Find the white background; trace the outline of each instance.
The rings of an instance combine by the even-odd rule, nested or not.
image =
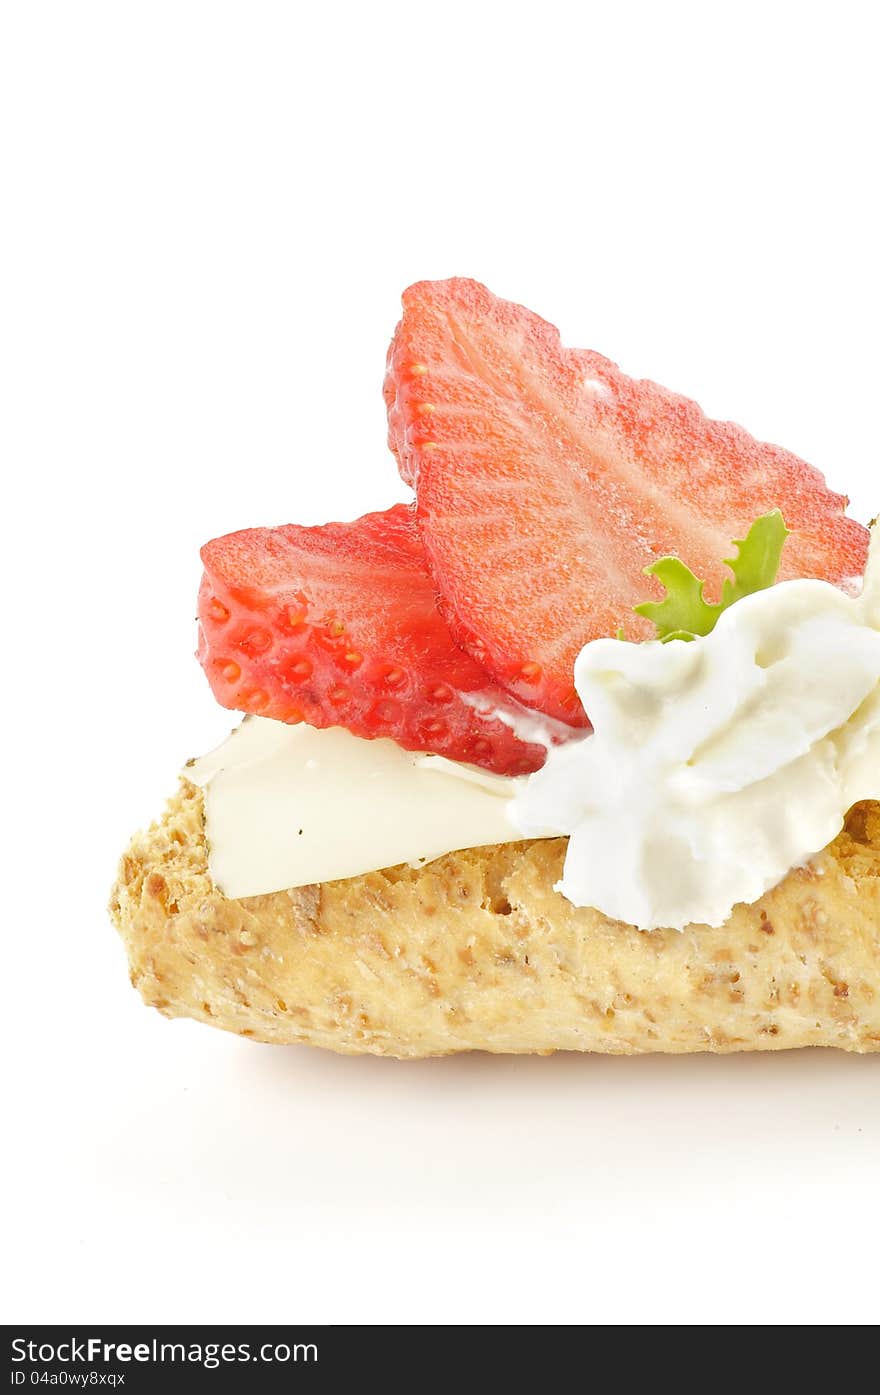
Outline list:
[[[878,337],[877,84],[869,5],[555,3],[330,4],[9,2],[0,33],[3,544],[4,843],[2,945],[5,1088],[3,1316],[8,1320],[798,1323],[877,1320],[880,1060],[818,1053],[722,1059],[477,1058],[405,1064],[254,1045],[147,1011],[134,994],[104,909],[117,858],[132,830],[158,813],[182,761],[229,730],[192,656],[199,544],[241,526],[353,516],[405,496],[384,443],[382,365],[404,286],[419,278],[472,274],[558,323],[569,342],[590,346],[819,463],[865,521],[880,507],[877,430]]]

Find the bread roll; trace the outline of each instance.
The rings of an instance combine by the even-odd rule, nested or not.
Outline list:
[[[122,860],[110,911],[127,947],[132,981],[146,1002],[170,1017],[186,1016],[267,1043],[306,1043],[342,1052],[416,1058],[473,1050],[521,1054],[570,1050],[615,1053],[729,1051],[825,1046],[860,1052],[880,1050],[880,804],[856,805],[839,837],[808,867],[796,870],[754,906],[738,906],[723,927],[645,933],[571,904],[552,889],[561,873],[565,839],[512,843],[451,854],[421,869],[398,867],[350,879],[240,900],[228,900],[215,889],[208,874],[201,791],[184,780],[159,823],[135,838]]]

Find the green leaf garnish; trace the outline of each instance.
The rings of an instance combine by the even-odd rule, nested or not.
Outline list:
[[[722,612],[741,598],[773,585],[778,571],[783,545],[789,533],[780,510],[776,509],[756,519],[745,538],[733,540],[738,556],[724,560],[734,577],[724,581],[720,603],[708,603],[703,596],[704,583],[677,557],[662,557],[645,569],[645,575],[658,577],[666,592],[664,599],[658,602],[646,602],[633,608],[636,613],[647,618],[656,626],[658,639],[665,643],[674,639],[689,640],[710,634]]]

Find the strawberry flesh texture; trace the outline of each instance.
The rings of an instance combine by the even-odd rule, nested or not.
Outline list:
[[[417,489],[419,527],[444,611],[458,640],[519,700],[573,724],[586,720],[572,685],[573,662],[585,642],[623,629],[627,639],[651,638],[654,629],[631,608],[663,592],[642,570],[660,555],[677,555],[705,580],[707,599],[718,600],[733,537],[743,537],[754,517],[779,506],[793,535],[786,541],[779,580],[810,575],[840,584],[862,573],[869,534],[845,514],[846,499],[828,490],[820,472],[778,446],[758,442],[735,424],[707,419],[695,403],[651,382],[633,380],[595,352],[565,348],[555,328],[524,308],[496,298],[478,282],[457,279],[415,284],[403,295],[404,314],[389,351],[385,390],[391,445],[404,478]]]
[[[342,725],[361,737],[389,737],[407,749],[433,752],[505,775],[536,770],[544,761],[544,748],[520,741],[499,719],[479,714],[462,696],[479,691],[495,707],[507,701],[480,665],[456,644],[436,606],[434,590],[410,507],[400,505],[350,523],[243,530],[209,542],[201,552],[205,572],[199,595],[200,658],[216,698],[223,706],[292,723],[303,720],[316,727]]]

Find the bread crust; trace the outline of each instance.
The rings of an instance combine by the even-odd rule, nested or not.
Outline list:
[[[185,1016],[267,1043],[307,1043],[341,1052],[415,1058],[473,1050],[518,1053],[570,1050],[612,1053],[731,1051],[826,1046],[864,1053],[880,1049],[880,803],[856,805],[839,837],[808,868],[796,870],[754,906],[737,906],[724,927],[645,933],[568,902],[552,888],[561,875],[565,839],[506,844],[451,854],[421,869],[400,867],[336,882],[239,900],[223,898],[209,877],[201,791],[184,780],[159,822],[134,838],[120,865],[109,909],[128,951],[132,982],[146,1002],[170,1017]]]

